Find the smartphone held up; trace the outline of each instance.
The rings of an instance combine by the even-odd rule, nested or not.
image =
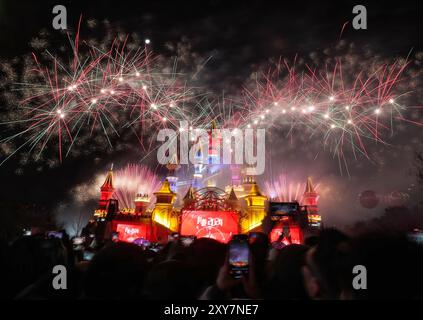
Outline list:
[[[249,270],[250,249],[249,246],[249,239],[247,235],[234,235],[229,242],[229,261],[230,271],[231,275],[235,278],[241,278],[244,274],[248,274]]]

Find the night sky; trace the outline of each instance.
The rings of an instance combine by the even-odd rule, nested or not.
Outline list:
[[[392,59],[412,57],[413,83],[422,84],[421,68],[423,45],[423,5],[421,1],[402,1],[391,3],[384,1],[307,1],[179,1],[107,1],[59,1],[68,9],[68,26],[74,30],[81,14],[83,19],[109,20],[111,25],[129,33],[137,33],[141,39],[149,38],[154,52],[164,56],[171,55],[169,48],[179,43],[189,44],[191,53],[201,61],[210,58],[195,81],[214,95],[236,95],[252,73],[278,57],[309,57],[314,52],[322,52],[333,49],[338,44],[343,24],[349,22],[342,34],[342,39],[359,50],[375,52],[382,59]],[[415,152],[420,149],[423,136],[421,127],[406,124],[388,138],[388,146],[376,145],[371,147],[372,160],[354,158],[348,154],[349,175],[339,169],[338,160],[329,153],[317,151],[320,147],[311,143],[297,142],[293,145],[273,132],[269,140],[273,171],[291,172],[293,178],[302,179],[310,175],[322,185],[321,205],[323,218],[331,224],[343,224],[378,215],[384,210],[381,206],[371,211],[358,206],[357,195],[364,190],[374,190],[382,195],[396,190],[410,193],[411,198],[416,197],[414,187],[413,161]],[[67,160],[60,166],[50,169],[37,170],[38,164],[26,164],[24,168],[12,158],[0,168],[0,201],[37,203],[50,206],[52,211],[60,203],[72,201],[73,197],[69,192],[76,186],[88,183],[96,174],[102,173],[111,162],[122,165],[129,161],[137,161],[141,157],[137,151],[108,152],[97,150],[91,154]],[[0,58],[7,61],[30,51],[29,43],[43,28],[54,35],[51,25],[53,7],[58,1],[0,1]],[[365,5],[368,13],[368,30],[355,30],[351,27],[352,9],[355,4]],[[422,106],[422,92],[416,92],[409,97],[407,105]],[[82,36],[98,36],[95,31],[84,28],[80,31]],[[421,109],[418,114],[409,114],[416,121],[422,121]]]

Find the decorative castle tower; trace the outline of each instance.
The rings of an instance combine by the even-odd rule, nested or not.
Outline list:
[[[238,198],[235,193],[234,188],[232,187],[226,200],[226,202],[228,206],[231,210],[238,211],[242,210],[241,209],[240,202]]]
[[[150,202],[150,198],[149,198],[148,194],[142,194],[138,193],[135,198],[135,215],[145,215],[146,212]]]
[[[194,188],[199,189],[202,187],[203,172],[205,168],[203,162],[202,164],[203,154],[203,150],[201,146],[195,155],[195,158],[194,170],[193,179],[193,184],[192,184]]]
[[[208,147],[208,164],[220,164],[220,150],[222,138],[221,134],[220,134],[215,121],[212,121],[210,130],[208,134],[209,138]]]
[[[200,146],[200,147],[195,156],[196,165],[194,165],[193,186],[197,190],[203,187],[216,187],[217,183],[217,178],[220,172],[221,167],[220,160],[220,149],[222,138],[221,134],[218,132],[216,123],[214,120],[211,124],[211,127],[208,133],[208,148],[206,149],[204,145]],[[207,157],[203,158],[206,154]]]
[[[247,166],[242,169],[243,180],[242,182],[245,192],[250,192],[251,188],[256,184],[255,179],[255,170],[254,168],[250,166]]]
[[[318,195],[316,191],[315,190],[310,177],[308,177],[304,194],[303,195],[302,205],[306,206],[307,208],[310,213],[316,213],[318,212],[317,203],[318,199]]]
[[[310,177],[308,177],[304,194],[303,195],[302,205],[303,205],[307,214],[309,227],[310,226],[315,227],[320,227],[321,225],[321,217],[319,213],[318,212],[318,198],[319,198],[318,194],[315,190]]]
[[[107,210],[108,208],[109,202],[112,198],[115,188],[114,190],[113,183],[113,164],[112,164],[110,169],[107,174],[106,178],[103,184],[100,189],[100,197],[98,205],[98,209],[95,210],[94,215],[96,217],[104,218],[107,214]]]
[[[267,197],[262,194],[256,182],[252,182],[251,187],[248,193],[244,198],[246,202],[246,211],[244,216],[241,220],[240,226],[242,233],[247,232],[261,225],[262,221],[267,213],[265,208]]]
[[[176,198],[176,194],[171,189],[169,181],[166,179],[161,187],[159,191],[155,192],[156,200],[155,206],[152,213],[152,220],[160,224],[173,231],[177,231],[178,227],[178,220],[176,215],[174,211],[173,205]]]
[[[178,178],[175,173],[180,167],[178,163],[178,159],[176,154],[174,154],[172,158],[166,166],[166,167],[168,170],[168,174],[166,179],[169,181],[170,187],[172,191],[176,193],[177,191],[177,184]]]
[[[221,152],[220,150],[221,146],[222,137],[219,131],[217,129],[216,121],[212,121],[210,130],[208,134],[209,136],[208,155],[207,176],[206,178],[207,182],[206,187],[217,187],[217,178],[221,170],[220,156]]]
[[[196,200],[194,193],[194,190],[192,186],[190,186],[186,194],[183,199],[183,202],[184,208],[188,208],[192,207]]]

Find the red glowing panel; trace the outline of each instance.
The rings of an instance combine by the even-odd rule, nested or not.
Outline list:
[[[238,215],[234,212],[203,211],[184,211],[182,215],[181,231],[181,235],[195,235],[198,239],[203,237],[215,239],[225,243],[229,241],[232,235],[238,233]]]
[[[147,227],[149,226],[143,225],[122,224],[118,223],[116,227],[116,232],[120,233],[119,234],[119,241],[132,242],[136,239],[138,238],[142,238],[147,239],[148,228]]]
[[[270,243],[277,242],[279,238],[282,234],[283,232],[283,228],[281,226],[277,226],[271,230],[270,235]]]
[[[270,241],[273,242],[277,242],[282,234],[285,232],[284,236],[287,237],[282,240],[286,245],[287,243],[285,242],[289,240],[290,243],[297,244],[301,244],[302,242],[302,232],[299,226],[293,225],[289,226],[289,228],[285,227],[281,224],[279,224],[274,227],[270,233]],[[287,229],[289,230],[288,234],[286,234]]]
[[[303,239],[302,238],[302,232],[299,226],[291,226],[290,229],[291,242],[295,244],[301,244]]]

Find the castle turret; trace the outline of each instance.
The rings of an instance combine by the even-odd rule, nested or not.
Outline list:
[[[184,208],[189,208],[193,205],[196,200],[193,187],[191,185],[188,190],[183,199],[183,202]]]
[[[138,215],[144,215],[149,205],[150,199],[148,195],[149,194],[142,194],[138,193],[135,198],[135,214]]]
[[[177,231],[178,223],[177,218],[173,210],[173,205],[176,198],[176,194],[171,190],[169,181],[166,179],[159,190],[153,194],[156,196],[156,201],[154,209],[153,208],[152,218],[154,221],[168,228],[173,231]]]
[[[255,181],[251,183],[251,187],[248,193],[244,198],[246,202],[246,212],[245,216],[241,220],[241,232],[247,232],[261,225],[262,221],[266,214],[265,208],[267,197],[262,194],[256,182]]]
[[[254,168],[250,166],[246,166],[246,167],[242,169],[243,180],[242,182],[245,192],[249,192],[254,184],[256,183],[255,180],[255,170]]]
[[[107,213],[107,210],[110,199],[112,199],[113,194],[115,189],[114,190],[113,183],[113,163],[110,169],[107,174],[106,178],[103,184],[100,189],[100,197],[98,205],[98,209],[96,210],[94,215],[97,217],[105,217]]]
[[[203,157],[203,149],[201,145],[200,147],[196,153],[195,156],[194,172],[193,177],[193,184],[194,188],[199,189],[202,187],[202,181],[204,168]]]
[[[217,129],[216,121],[213,120],[211,124],[211,128],[208,134],[209,138],[208,149],[208,163],[211,164],[220,163],[219,159],[220,157],[220,148],[222,139],[221,135]]]
[[[210,130],[208,133],[208,155],[206,169],[206,175],[204,178],[205,186],[210,187],[216,187],[218,178],[220,174],[221,168],[221,161],[220,157],[221,151],[221,145],[222,137],[217,127],[216,121],[212,121]]]
[[[310,177],[308,177],[305,190],[303,196],[303,198],[302,205],[307,206],[317,206],[318,196],[317,192],[315,190]]]
[[[172,158],[166,166],[166,167],[168,170],[167,180],[169,181],[171,190],[174,192],[177,192],[177,185],[178,177],[176,176],[176,172],[180,167],[178,163],[178,159],[176,154],[174,154]]]
[[[234,188],[232,187],[226,200],[226,202],[228,206],[231,210],[238,211],[241,209],[239,200],[235,193]]]
[[[310,177],[308,177],[305,190],[303,196],[302,204],[307,212],[308,220],[309,225],[313,226],[320,227],[321,219],[321,218],[318,212],[318,198],[319,198],[318,194],[315,190]]]

